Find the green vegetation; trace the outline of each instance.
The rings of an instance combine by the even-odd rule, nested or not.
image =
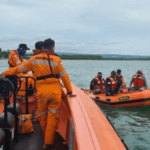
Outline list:
[[[10,51],[11,50],[3,51],[2,50],[0,47],[0,59],[4,58],[8,58]]]
[[[143,56],[139,57],[111,57],[105,58],[98,54],[74,54],[70,53],[72,54],[59,54],[59,56],[61,59],[68,60],[150,60],[150,57],[141,57]],[[10,50],[4,50],[2,51],[1,47],[0,49],[0,59],[8,58],[9,56]],[[32,55],[33,54],[26,53],[24,57],[24,59],[27,59],[31,57]]]
[[[98,55],[86,54],[76,54],[72,55],[66,54],[61,54],[63,55],[59,55],[61,59],[65,59],[76,60],[101,60],[104,59],[100,56],[102,55]]]

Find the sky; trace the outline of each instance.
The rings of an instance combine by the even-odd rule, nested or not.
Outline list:
[[[48,38],[52,38],[56,42],[55,51],[58,52],[85,53],[94,54],[117,54],[140,55],[150,55],[150,0],[31,0],[0,0],[0,47],[4,50],[8,50],[17,49],[20,43],[26,43],[31,50],[34,49],[34,46],[37,41],[42,41]]]

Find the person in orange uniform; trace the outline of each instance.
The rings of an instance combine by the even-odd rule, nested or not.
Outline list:
[[[97,76],[91,81],[90,86],[90,90],[93,90],[93,93],[97,94],[95,93],[99,94],[97,93],[103,93],[105,88],[105,81],[102,77],[102,73],[100,72],[98,72]]]
[[[121,87],[121,88],[125,88],[126,86],[124,77],[121,75],[121,70],[119,69],[118,68],[116,76],[118,84],[119,83]]]
[[[35,49],[33,51],[33,56],[39,54],[40,51],[42,50],[44,42],[43,41],[39,41],[35,43]]]
[[[147,89],[147,84],[146,79],[142,71],[140,70],[138,70],[136,74],[134,74],[130,83],[130,87],[129,85],[130,89],[133,83],[134,87],[131,89],[136,90],[140,90],[142,88]]]
[[[107,96],[112,95],[116,95],[118,92],[120,88],[120,87],[117,82],[116,75],[116,71],[112,71],[111,74],[111,76],[107,77],[106,80],[106,95],[109,95]]]
[[[19,65],[24,62],[23,56],[24,56],[27,50],[29,50],[29,49],[26,44],[22,43],[23,44],[19,44],[19,48],[15,50],[13,50],[10,52],[8,60],[9,68],[12,68],[18,65]],[[25,90],[26,83],[24,78],[22,79],[21,80],[21,89],[18,93],[18,96],[24,97],[26,93],[27,92],[21,90]],[[33,81],[32,79],[28,79],[28,87],[31,87]],[[17,75],[20,76],[28,76],[29,74],[30,73],[24,74],[25,73],[21,73]]]
[[[53,143],[54,139],[55,131],[56,131],[59,120],[59,109],[62,101],[61,96],[62,93],[61,90],[59,77],[62,80],[65,87],[67,91],[67,95],[71,96],[72,97],[77,95],[72,94],[72,89],[71,82],[68,75],[63,66],[60,58],[54,54],[54,49],[55,43],[52,39],[48,39],[44,41],[44,47],[40,54],[33,56],[28,60],[20,65],[14,68],[8,70],[2,73],[3,77],[11,75],[14,75],[21,72],[33,71],[34,75],[36,78],[37,82],[36,87],[37,91],[36,95],[38,100],[38,107],[40,115],[40,123],[44,136],[44,143],[43,148],[47,148],[49,146],[51,147]]]
[[[13,50],[10,52],[8,60],[9,68],[12,68],[18,65],[19,65],[24,61],[22,57],[24,56],[27,50],[29,50],[29,49],[26,44],[20,44],[18,49],[14,50]]]

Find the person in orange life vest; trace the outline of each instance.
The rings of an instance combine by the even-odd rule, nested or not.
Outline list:
[[[106,95],[116,95],[118,92],[120,88],[120,86],[117,82],[116,75],[116,71],[112,71],[111,74],[112,75],[107,78],[106,79]]]
[[[21,64],[24,60],[23,61],[23,56],[24,56],[27,50],[29,50],[29,49],[26,44],[20,44],[18,49],[14,50],[13,50],[10,52],[8,60],[9,68],[12,68],[16,66]]]
[[[11,75],[14,75],[21,72],[33,71],[34,75],[34,78],[35,76],[37,81],[36,88],[37,92],[36,94],[38,101],[38,107],[40,115],[40,123],[44,136],[44,143],[43,148],[47,148],[48,146],[52,146],[54,140],[55,132],[57,128],[59,120],[59,107],[60,109],[62,99],[61,98],[62,94],[59,77],[63,81],[64,87],[65,87],[67,91],[67,95],[72,97],[77,95],[72,94],[72,89],[71,82],[68,75],[63,66],[60,58],[54,54],[54,47],[55,43],[52,39],[48,39],[44,41],[44,45],[43,49],[40,53],[40,54],[33,56],[28,60],[20,65],[14,68],[7,70],[1,74],[3,77]]]
[[[118,68],[116,76],[118,84],[120,84],[121,88],[125,88],[126,86],[124,77],[121,75],[121,70],[119,69]]]
[[[98,72],[97,76],[91,81],[90,86],[90,90],[92,90],[94,91],[92,92],[96,94],[97,92],[97,94],[100,93],[104,92],[105,86],[105,81],[102,77],[102,73],[100,72]]]
[[[13,68],[18,65],[19,65],[24,62],[23,56],[24,56],[27,50],[31,50],[27,47],[27,45],[23,43],[21,44],[19,44],[19,48],[15,50],[13,50],[10,52],[8,60],[9,68]],[[22,83],[21,86],[21,90],[25,90],[25,79],[21,79]],[[24,97],[26,93],[25,91],[19,91],[18,94],[18,96],[22,96]],[[33,83],[33,82],[30,78],[28,81],[28,87],[32,88],[31,87]],[[20,73],[16,75],[21,76],[28,76],[29,74],[30,73],[23,74],[25,73]],[[31,95],[32,95],[33,92],[32,91],[28,91],[28,94]]]
[[[42,50],[44,42],[43,41],[39,41],[35,43],[35,49],[33,51],[33,56],[39,54],[40,51]]]
[[[147,84],[146,79],[142,71],[140,70],[138,70],[136,74],[134,74],[130,83],[130,87],[129,85],[130,89],[133,83],[134,87],[131,89],[136,90],[140,90],[142,88],[147,89]]]

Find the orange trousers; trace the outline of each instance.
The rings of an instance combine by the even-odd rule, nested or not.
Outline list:
[[[57,84],[52,83],[54,84],[47,84],[41,85],[43,84],[37,85],[37,94],[36,94],[38,101],[38,106],[40,117],[40,125],[42,129],[44,136],[44,143],[49,145],[52,144],[53,144],[55,133],[58,125],[59,119],[59,109],[62,101],[61,96],[61,92],[60,83],[55,83]]]

